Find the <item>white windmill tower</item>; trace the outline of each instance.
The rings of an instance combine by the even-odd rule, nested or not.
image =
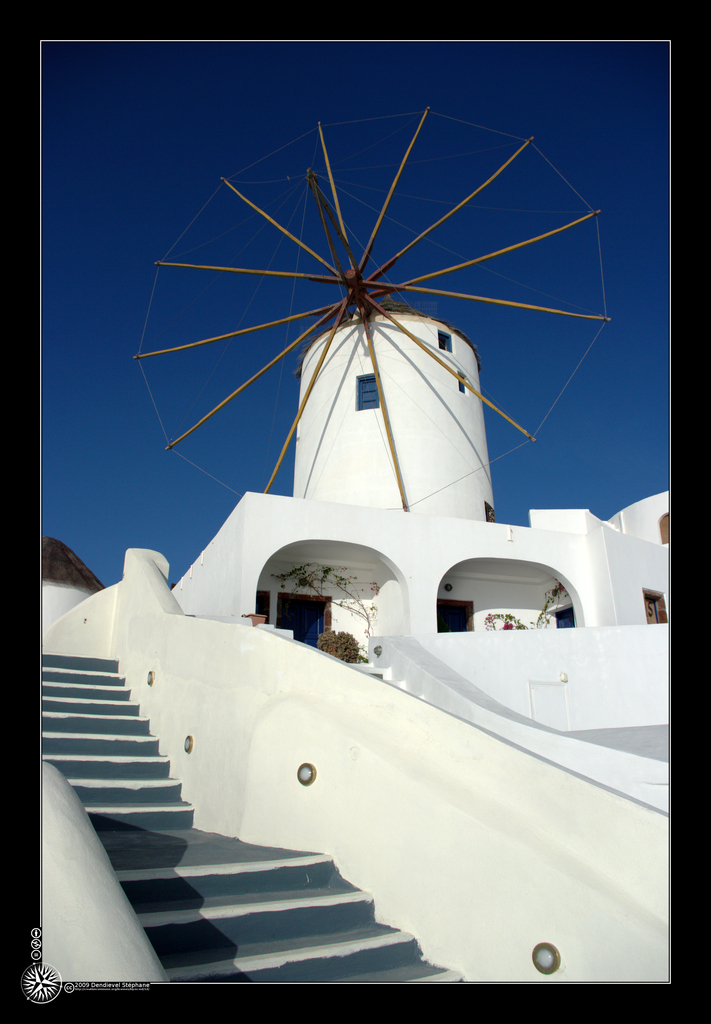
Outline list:
[[[604,321],[607,316],[576,313],[424,287],[425,281],[481,263],[556,234],[599,214],[594,210],[570,223],[491,253],[404,282],[392,283],[384,280],[401,256],[469,203],[499,175],[533,140],[529,139],[480,186],[394,256],[377,266],[371,257],[376,237],[411,151],[428,113],[427,109],[404,156],[361,258],[357,259],[349,242],[320,124],[319,130],[332,196],[329,203],[311,169],[306,176],[318,209],[330,251],[331,263],[304,244],[225,180],[227,187],[320,263],[328,272],[319,274],[159,262],[158,266],[175,266],[233,273],[299,278],[341,287],[346,295],[328,306],[179,347],[198,346],[309,317],[317,321],[258,372],[167,447],[174,447],[288,354],[306,342],[300,366],[301,390],[298,412],[264,493],[269,492],[292,439],[297,436],[294,497],[483,521],[493,519],[493,503],[482,403],[494,409],[531,440],[536,439],[482,396],[479,385],[480,362],[475,345],[457,328],[423,315],[389,296],[417,292]],[[137,359],[173,351],[138,353]]]
[[[362,316],[357,313],[337,331],[315,382],[313,376],[329,337],[327,332],[314,339],[305,352],[299,368],[302,400],[313,380],[309,401],[298,425],[295,462],[294,497],[384,508],[404,508],[417,513],[483,520],[492,517],[493,503],[482,402],[465,385],[479,391],[479,355],[467,336],[451,325],[426,316],[404,304],[385,299],[379,304],[397,320],[395,324],[375,308],[368,315],[368,332]]]

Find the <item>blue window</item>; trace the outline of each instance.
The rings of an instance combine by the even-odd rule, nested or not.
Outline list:
[[[438,333],[439,349],[444,351],[451,352],[452,350],[452,345],[451,336],[445,333],[440,331]]]
[[[459,391],[464,394],[466,393],[465,384],[461,381],[458,382],[459,386]]]
[[[368,375],[357,378],[357,411],[379,408],[379,399],[375,375]]]

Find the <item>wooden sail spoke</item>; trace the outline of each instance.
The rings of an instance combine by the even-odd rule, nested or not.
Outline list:
[[[264,211],[258,207],[243,195],[226,179],[220,179],[244,201],[257,212],[264,217],[286,236],[293,241],[312,256],[324,266],[333,274],[336,275],[336,271],[320,256],[292,234]]]
[[[424,112],[414,136],[404,156],[386,199],[363,255],[360,264],[360,272],[362,273],[370,257],[375,240],[405,165],[416,140],[421,130],[430,108],[428,107]]]
[[[319,186],[317,176],[313,174],[313,181],[321,201],[322,206],[332,223],[337,234],[345,248],[351,265],[351,269],[357,269],[357,262],[350,246],[343,227],[336,219],[325,196]]]
[[[496,179],[533,140],[532,136],[489,178],[473,192],[439,220],[419,235],[398,253],[387,261],[374,273],[368,279],[369,283],[377,280],[391,268],[397,260],[433,231],[444,223],[457,212],[464,207],[477,195]]]
[[[331,307],[326,315],[319,320],[316,324],[309,328],[257,373],[237,389],[181,436],[167,446],[165,450],[170,450],[201,426],[265,373],[290,352],[314,330],[328,322],[334,314],[336,314],[343,304],[342,302]]]
[[[508,300],[498,299],[422,287],[407,285],[402,285],[396,289],[392,289],[388,291],[410,291],[421,293],[468,300],[485,303],[548,313],[577,318],[609,322],[610,318],[601,314],[588,314],[576,313],[553,308],[545,307]]]
[[[472,393],[515,427],[532,441],[537,441],[534,437],[507,415],[477,391],[464,377],[459,374],[441,358],[429,347],[408,330],[401,322],[397,320],[383,307],[370,298],[379,313],[387,318],[404,334],[414,342],[436,362],[466,387]]]
[[[368,317],[363,310],[363,323],[373,369],[389,447],[393,460],[403,511],[409,511],[405,495],[404,485],[394,443],[392,432],[377,361],[370,331]]]
[[[272,474],[263,493],[268,493],[277,475],[312,391],[335,334],[342,321],[348,306],[348,302],[345,298],[339,306],[336,320],[331,330],[301,403],[294,421],[282,449]]]
[[[207,265],[196,265],[184,263],[157,261],[155,266],[192,269],[260,276],[267,276],[302,279],[311,281],[315,283],[342,283],[339,275],[329,276],[292,271],[282,271]]]
[[[404,284],[411,285],[453,272],[464,269],[532,244],[546,238],[556,235],[593,217],[599,215],[601,211],[597,210],[567,224],[540,235],[451,267],[437,271],[412,279]]]
[[[340,226],[341,238],[349,253],[349,257],[352,259],[347,239],[346,231],[341,212],[336,189],[327,152],[321,124],[319,121],[319,132],[327,170],[333,196],[334,204]],[[356,268],[356,262],[352,261],[353,268]]]
[[[318,309],[288,316],[284,318],[267,323],[237,330],[223,335],[209,338],[163,350],[157,350],[149,352],[136,354],[133,359],[141,359],[158,355],[168,354],[225,340],[296,321],[310,316],[320,316],[331,310],[333,306],[326,306]]]
[[[317,183],[317,178],[313,171],[309,170],[307,174],[307,181],[316,202],[320,218],[333,260],[336,265],[338,273],[342,279],[344,278],[343,271],[335,247],[333,240],[329,231],[324,212],[324,205],[322,201],[322,195]]]

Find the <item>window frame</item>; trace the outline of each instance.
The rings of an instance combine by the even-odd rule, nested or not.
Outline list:
[[[380,409],[380,403],[375,374],[366,374],[356,377],[356,411],[365,411],[371,409]]]
[[[442,331],[438,331],[438,344],[440,350],[452,353],[452,336]]]
[[[660,624],[667,623],[668,619],[664,597],[662,593],[643,589],[643,596],[645,611],[645,616],[647,624]]]

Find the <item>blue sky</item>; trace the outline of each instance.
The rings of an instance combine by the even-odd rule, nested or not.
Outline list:
[[[484,393],[538,439],[534,446],[497,415],[486,413],[497,521],[527,526],[529,508],[587,508],[602,519],[668,486],[669,258],[668,254],[669,46],[663,42],[129,42],[45,42],[42,47],[42,301],[43,533],[67,543],[107,587],[121,578],[125,549],[144,546],[164,553],[177,580],[213,537],[245,491],[263,491],[297,409],[298,390],[292,354],[171,452],[167,445],[304,331],[298,323],[185,352],[136,361],[134,354],[198,340],[314,308],[335,297],[328,285],[155,267],[156,260],[310,271],[321,268],[220,182],[224,178],[327,258],[324,236],[303,179],[312,166],[326,185],[317,124],[322,125],[349,232],[364,245],[424,108],[430,108],[375,245],[374,260],[381,262],[475,189],[530,136],[535,140],[479,197],[397,264],[388,278],[400,281],[511,245],[599,209],[601,215],[552,239],[429,283],[434,287],[564,309],[608,313],[608,324],[411,293],[408,300],[458,326],[479,345]],[[272,491],[291,494],[291,452]]]

